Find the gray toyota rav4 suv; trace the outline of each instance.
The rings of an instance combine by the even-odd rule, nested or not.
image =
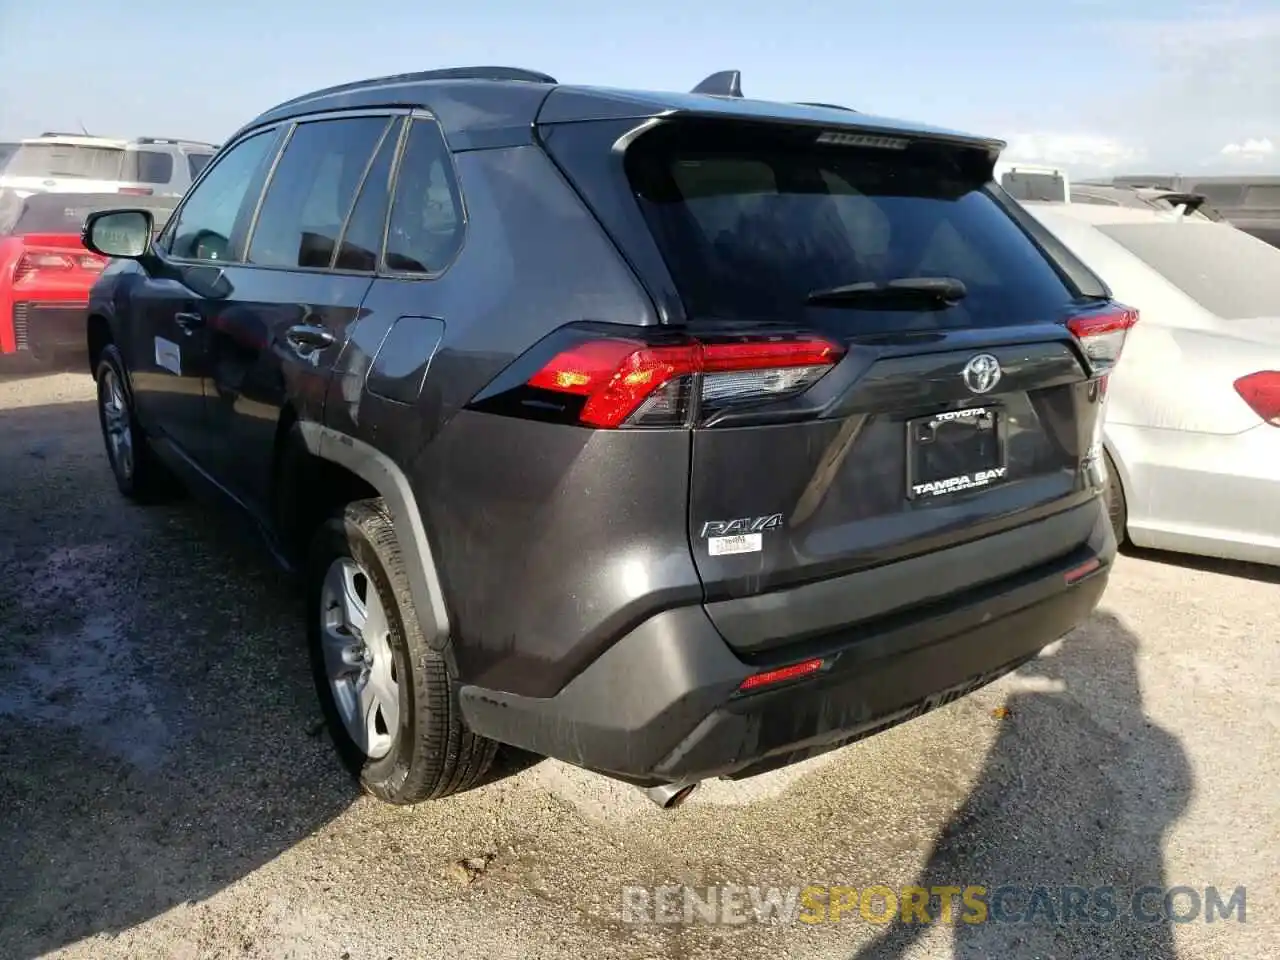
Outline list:
[[[440,797],[478,782],[502,742],[630,782],[670,806],[704,778],[750,776],[865,737],[947,702],[1013,669],[1087,618],[1102,595],[1116,547],[1105,511],[1101,424],[1107,377],[1137,316],[991,181],[1001,142],[820,106],[744,99],[735,72],[712,75],[688,95],[571,86],[532,71],[488,66],[402,75],[328,88],[275,106],[228,139],[156,238],[148,210],[115,209],[88,217],[84,242],[114,259],[92,292],[86,333],[110,466],[125,497],[150,502],[177,486],[215,493],[253,521],[277,560],[302,577],[316,686],[337,751],[370,793],[396,804]]]

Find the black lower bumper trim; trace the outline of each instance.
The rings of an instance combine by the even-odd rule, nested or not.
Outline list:
[[[1086,620],[1100,600],[1107,582],[1116,543],[1100,507],[1097,531],[1086,548],[1004,584],[1002,590],[977,591],[945,609],[925,608],[917,618],[897,617],[872,629],[856,629],[796,652],[795,660],[817,655],[828,661],[821,674],[744,696],[737,693],[741,681],[760,669],[736,657],[700,608],[682,608],[657,615],[626,636],[552,698],[527,698],[465,685],[460,692],[461,707],[470,728],[485,736],[645,786],[720,776],[745,777],[797,761],[862,738],[941,706],[1007,673]],[[1104,564],[1084,578],[1068,585],[1066,574],[1093,556]]]

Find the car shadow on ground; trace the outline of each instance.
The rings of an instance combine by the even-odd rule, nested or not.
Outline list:
[[[955,958],[1090,956],[1094,958],[1142,957],[1153,960],[1176,957],[1172,921],[1161,915],[1163,890],[1181,881],[1166,876],[1162,851],[1166,833],[1187,807],[1194,783],[1188,758],[1176,737],[1149,721],[1143,709],[1137,666],[1138,640],[1116,617],[1103,610],[1056,648],[1020,669],[1015,691],[1005,700],[1006,717],[975,787],[937,835],[927,864],[915,883],[922,888],[982,886],[987,910],[966,909],[958,898],[952,914]],[[887,960],[909,956],[928,929],[915,915],[906,923],[900,910],[881,936],[856,954],[856,960]],[[1134,916],[1133,897],[1146,886],[1162,891],[1145,897]],[[930,920],[940,919],[939,899],[931,899]],[[1116,916],[1111,917],[1104,888],[1110,887]]]
[[[1280,584],[1280,566],[1270,566],[1262,564],[1137,547],[1126,543],[1123,553],[1134,558],[1188,569],[1247,579],[1263,583]]]
[[[5,960],[26,960],[95,934],[111,935],[186,903],[202,900],[300,843],[347,808],[358,795],[353,783],[338,767],[318,722],[296,593],[252,546],[213,515],[188,503],[140,508],[119,498],[104,458],[93,403],[81,402],[0,409],[0,644],[0,942]]]

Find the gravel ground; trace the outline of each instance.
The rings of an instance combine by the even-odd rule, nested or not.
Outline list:
[[[978,957],[1273,957],[1280,930],[1280,578],[1267,570],[1198,565],[1168,557],[1122,557],[1098,616],[1036,662],[969,698],[850,749],[742,784],[706,784],[683,809],[663,814],[630,790],[555,762],[508,757],[502,777],[468,794],[404,811],[359,796],[331,757],[309,686],[296,597],[223,517],[187,503],[148,510],[117,498],[101,448],[88,376],[62,374],[0,379],[0,831],[0,958],[417,958]],[[792,885],[1032,884],[1247,888],[1247,922],[880,926],[851,915],[837,924],[632,926],[621,922],[621,886],[658,883]]]

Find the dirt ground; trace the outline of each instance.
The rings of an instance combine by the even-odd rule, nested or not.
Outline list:
[[[296,595],[221,515],[193,502],[139,509],[117,497],[102,450],[87,374],[0,377],[0,901],[0,958],[346,958],[761,958],[1262,958],[1276,955],[1280,924],[1280,584],[1277,572],[1154,555],[1121,557],[1098,616],[1036,661],[967,699],[844,751],[751,782],[705,784],[681,810],[663,813],[629,789],[558,763],[511,756],[490,784],[448,800],[401,811],[359,796],[331,756],[308,679]],[[1246,889],[1247,919],[1171,922],[877,925],[852,914],[835,924],[630,925],[621,922],[621,887],[657,883],[762,885],[1058,885]]]

